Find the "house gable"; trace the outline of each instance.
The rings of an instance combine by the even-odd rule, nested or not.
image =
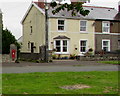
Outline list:
[[[30,11],[33,6],[39,10],[44,16],[45,14],[45,12],[34,3],[31,3],[31,4],[25,14],[21,22],[22,25],[23,23]]]
[[[29,10],[29,11],[25,17],[22,23],[23,27],[23,46],[21,51],[24,52],[30,52],[31,50],[31,44],[33,44],[35,48],[34,47],[34,52],[38,52],[37,53],[39,52],[39,48],[41,45],[45,45],[45,18],[44,13],[39,10],[36,6],[32,5]]]

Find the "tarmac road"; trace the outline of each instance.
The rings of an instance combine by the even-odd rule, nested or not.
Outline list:
[[[74,72],[87,71],[118,71],[118,68],[120,65],[119,65],[103,64],[90,61],[85,61],[79,62],[81,61],[77,62],[79,61],[56,61],[52,63],[35,63],[23,62],[18,64],[12,63],[9,64],[7,63],[2,66],[2,70],[0,72],[3,73],[23,73],[38,72],[72,72],[70,71]]]
[[[3,67],[2,69],[2,73],[23,73],[38,72],[67,72],[71,71],[75,72],[84,71],[118,71],[118,66],[116,65],[108,65],[110,66],[107,65],[105,66],[32,66],[18,67]]]

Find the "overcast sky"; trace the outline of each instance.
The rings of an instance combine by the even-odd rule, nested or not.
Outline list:
[[[16,38],[17,40],[21,35],[22,37],[22,27],[21,23],[20,23],[25,13],[30,5],[32,1],[38,1],[36,0],[0,0],[0,9],[2,10],[3,14],[3,20],[4,28],[8,28]],[[87,4],[88,5],[101,6],[106,7],[110,7],[118,9],[118,3],[120,0],[90,0],[91,3]]]

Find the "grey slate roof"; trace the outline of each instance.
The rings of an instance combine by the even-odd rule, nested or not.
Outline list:
[[[21,36],[17,41],[18,43],[19,41],[19,43],[23,41],[23,36]]]
[[[116,20],[120,20],[120,11],[115,17],[114,19]]]
[[[72,12],[65,11],[67,10],[61,11],[58,13],[54,15],[52,13],[52,8],[49,9],[49,17],[55,17],[60,18],[58,17],[62,18],[60,17],[64,18],[68,18],[83,19],[103,19],[110,20],[114,20],[114,19],[118,12],[117,10],[113,8],[101,7],[86,6],[84,8],[85,10],[89,10],[91,12],[86,16],[82,16],[82,15],[78,13],[76,16],[72,16],[71,13]]]
[[[120,14],[116,9],[112,8],[105,7],[91,6],[84,6],[85,11],[86,10],[88,10],[91,12],[86,16],[82,16],[82,15],[78,13],[78,14],[75,15],[77,16],[72,16],[70,10],[69,12],[66,10],[63,11],[62,9],[58,14],[57,12],[54,16],[52,13],[52,10],[54,9],[50,8],[49,7],[48,13],[48,17],[53,18],[65,18],[80,19],[88,19],[86,20],[90,19],[94,20],[98,19],[101,20],[99,19],[108,20],[115,20],[119,21],[118,20],[120,21]],[[32,7],[33,6],[34,6],[41,12],[45,15],[45,12],[43,8],[45,7],[43,2],[32,2],[31,6],[29,8],[23,18],[21,22],[22,23],[23,23],[27,15]]]

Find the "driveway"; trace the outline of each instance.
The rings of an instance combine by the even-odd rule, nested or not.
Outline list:
[[[59,61],[54,61],[51,63],[34,63],[28,62],[12,63],[3,63],[2,66],[2,71],[0,71],[0,72],[5,73],[22,73],[37,72],[67,72],[74,71],[72,72],[87,71],[118,71],[118,67],[119,65],[104,64],[100,63],[96,63],[96,61],[80,61],[68,60],[66,61],[62,60],[64,61],[57,60]]]

